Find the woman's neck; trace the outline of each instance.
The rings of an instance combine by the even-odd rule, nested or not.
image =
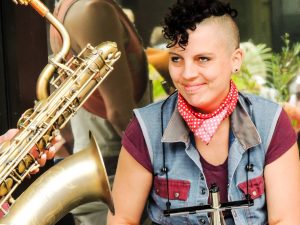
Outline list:
[[[216,166],[224,163],[228,156],[229,146],[229,137],[230,119],[226,118],[220,125],[218,129],[209,143],[209,144],[206,145],[199,137],[195,137],[196,148],[204,159],[209,163]]]

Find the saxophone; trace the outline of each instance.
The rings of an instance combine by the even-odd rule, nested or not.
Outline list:
[[[57,221],[63,216],[62,208],[66,208],[67,212],[76,206],[94,200],[102,200],[107,203],[111,211],[114,211],[106,172],[100,151],[92,136],[91,145],[84,151],[69,157],[46,172],[45,178],[38,179],[15,201],[11,195],[28,175],[40,165],[30,152],[34,145],[41,153],[50,146],[53,139],[88,98],[98,87],[113,69],[112,65],[119,59],[120,55],[115,42],[105,42],[95,47],[88,44],[77,56],[73,56],[68,62],[64,63],[70,47],[70,38],[64,26],[52,15],[44,4],[38,0],[14,0],[16,4],[31,5],[40,15],[44,17],[58,30],[62,37],[63,43],[61,51],[49,59],[49,62],[40,74],[37,85],[37,100],[33,108],[26,110],[18,122],[17,127],[21,130],[13,139],[0,145],[0,209],[6,216],[1,220],[0,224],[28,225],[39,224],[52,224]],[[41,207],[45,207],[57,195],[59,200],[50,211],[44,219],[32,215],[33,211],[42,211]],[[54,91],[48,96],[48,85],[50,80]],[[25,205],[30,211],[26,217],[21,216],[26,209],[21,205]],[[57,194],[58,190],[62,192],[68,190],[64,195],[67,200],[62,200],[62,194]],[[7,203],[11,204],[9,211],[3,207]],[[47,197],[47,202],[42,196],[43,192]],[[67,188],[63,188],[61,183],[66,183]],[[52,78],[55,71],[57,75],[56,78]],[[93,187],[86,187],[89,182]],[[27,216],[33,218],[26,221]],[[42,202],[38,206],[38,200]],[[47,192],[52,191],[52,195]],[[31,202],[28,206],[26,202]],[[37,190],[47,191],[41,192]]]

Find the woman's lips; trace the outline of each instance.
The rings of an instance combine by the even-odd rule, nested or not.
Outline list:
[[[196,92],[202,87],[203,87],[204,84],[192,84],[194,85],[188,84],[190,85],[184,85],[184,90],[188,93],[192,93]]]

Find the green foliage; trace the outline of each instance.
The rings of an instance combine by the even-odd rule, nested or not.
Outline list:
[[[154,101],[159,101],[157,100],[163,99],[167,97],[167,95],[162,86],[161,83],[163,81],[162,77],[161,79],[156,79],[152,81],[153,83],[153,95]]]
[[[255,45],[250,41],[249,42],[241,43],[241,47],[245,53],[245,55],[241,69],[237,74],[233,75],[233,79],[237,86],[240,91],[248,92],[256,94],[259,94],[262,84],[258,82],[257,78],[261,78],[263,81],[266,77],[269,70],[270,72],[270,60],[272,56],[271,48],[268,48],[265,44],[261,44]]]
[[[150,63],[148,67],[149,71],[149,77],[151,81],[152,79],[152,84],[153,90],[152,88],[153,99],[155,103],[157,101],[163,99],[167,97],[167,95],[162,86],[161,83],[164,79],[163,78],[155,68],[154,68]]]
[[[299,57],[300,49],[300,43],[296,43],[291,46],[288,33],[282,36],[284,44],[280,53],[276,54],[274,53],[271,60],[271,73],[269,73],[267,77],[267,81],[266,85],[277,90],[278,91],[277,100],[279,102],[285,102],[289,100],[290,95],[288,87],[297,75],[300,67],[300,55]]]
[[[235,74],[232,78],[234,82],[237,86],[240,91],[247,92],[255,94],[259,94],[259,89],[260,89],[257,83],[253,78],[253,76],[252,74],[247,67],[248,66],[242,66],[241,71],[237,74]]]
[[[261,90],[263,87],[267,87],[276,91],[276,102],[284,102],[288,101],[290,97],[289,86],[296,77],[300,67],[300,60],[299,56],[300,50],[300,43],[290,44],[289,35],[285,33],[282,37],[284,44],[280,53],[275,53],[264,44],[255,45],[251,42],[242,43],[241,47],[245,52],[245,58],[242,65],[241,70],[238,74],[234,75],[233,79],[241,91],[249,92],[257,94],[261,94]]]

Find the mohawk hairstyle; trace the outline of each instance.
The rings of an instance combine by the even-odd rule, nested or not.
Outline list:
[[[173,47],[177,44],[183,48],[188,44],[188,34],[187,30],[196,30],[196,24],[212,16],[218,16],[229,15],[233,19],[237,16],[238,12],[230,7],[229,3],[227,4],[221,2],[217,0],[177,0],[177,2],[169,8],[169,11],[164,18],[163,33],[164,37],[168,40],[167,48]]]

